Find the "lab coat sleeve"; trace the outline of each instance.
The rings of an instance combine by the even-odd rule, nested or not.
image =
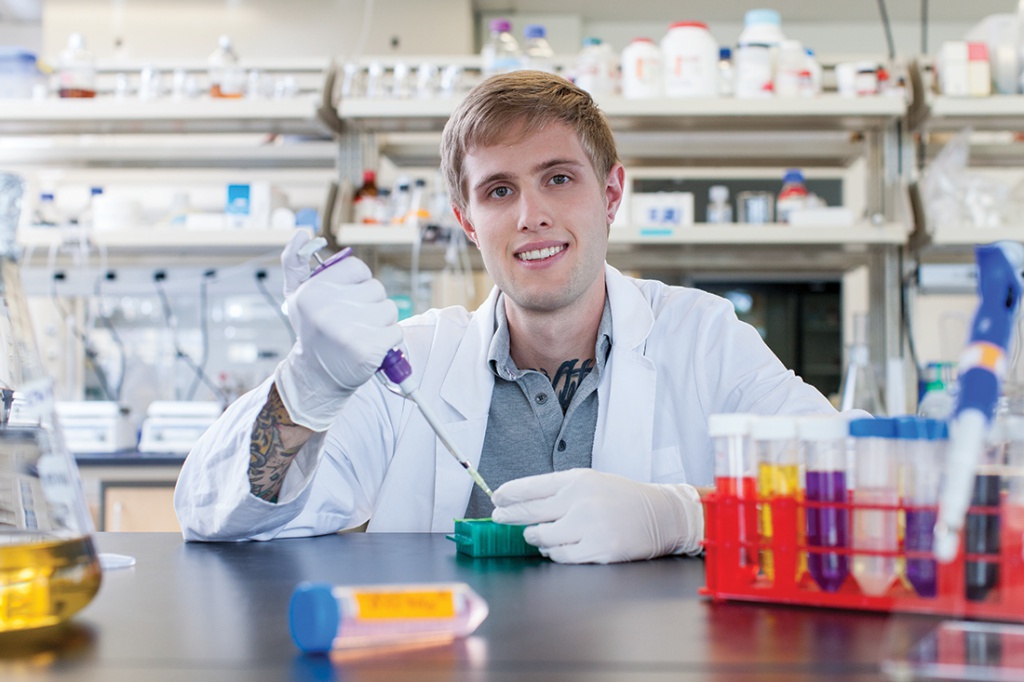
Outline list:
[[[248,467],[252,425],[265,402],[272,380],[268,381],[233,403],[217,422],[206,432],[187,457],[177,483],[174,497],[175,509],[186,540],[222,541],[320,535],[356,527],[369,520],[375,493],[387,469],[387,454],[391,447],[391,429],[384,424],[382,404],[375,404],[373,387],[365,387],[352,396],[335,425],[327,433],[314,436],[300,450],[289,468],[277,502],[271,503],[253,496],[249,489]],[[374,421],[372,427],[358,428],[367,419]],[[349,452],[362,452],[363,457],[349,458]]]

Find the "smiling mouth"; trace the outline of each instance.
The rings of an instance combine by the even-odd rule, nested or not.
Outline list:
[[[523,252],[515,254],[516,258],[522,261],[535,261],[549,258],[565,250],[568,245],[562,245],[542,248]]]

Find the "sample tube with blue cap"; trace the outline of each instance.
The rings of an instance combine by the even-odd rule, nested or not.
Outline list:
[[[902,484],[905,515],[904,548],[908,553],[932,553],[934,541],[934,526],[936,522],[941,476],[945,463],[946,446],[948,438],[948,428],[945,421],[918,417],[901,417],[896,419],[896,433],[902,449]],[[908,555],[906,559],[906,579],[920,597],[932,598],[937,595],[937,561],[933,558]]]
[[[898,548],[897,513],[898,494],[895,443],[896,430],[894,420],[886,418],[852,420],[849,427],[854,446],[853,535],[852,542],[854,550],[865,550],[853,554],[852,573],[862,592],[870,596],[883,596],[897,578],[895,553]]]
[[[293,641],[303,651],[309,653],[325,653],[336,650],[381,646],[442,644],[472,634],[487,617],[489,610],[486,601],[464,583],[447,583],[408,585],[338,586],[327,583],[304,582],[294,589],[289,605],[289,625]]]

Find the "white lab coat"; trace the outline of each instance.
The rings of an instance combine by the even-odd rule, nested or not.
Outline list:
[[[454,519],[463,516],[473,485],[471,479],[437,439],[412,402],[393,394],[373,379],[351,397],[331,429],[304,445],[290,468],[276,505],[250,495],[247,473],[251,428],[270,388],[271,379],[236,401],[199,441],[185,461],[175,493],[175,506],[186,540],[264,539],[330,533],[368,523],[367,531],[411,531],[452,532]],[[752,327],[738,320],[730,302],[702,291],[631,278],[606,265],[606,280],[612,318],[612,347],[598,390],[599,408],[592,460],[592,468],[645,482],[711,485],[714,473],[713,449],[707,430],[708,415],[721,412],[778,413],[835,413],[828,400],[782,365]],[[430,402],[464,456],[478,465],[494,383],[485,359],[494,330],[496,291],[473,313],[457,307],[431,311],[402,322],[407,350],[424,398]]]

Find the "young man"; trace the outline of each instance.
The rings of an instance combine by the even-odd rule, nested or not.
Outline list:
[[[701,291],[628,278],[605,263],[609,229],[622,198],[624,174],[608,124],[587,93],[561,78],[538,72],[518,72],[489,79],[469,93],[446,125],[441,145],[442,165],[456,216],[497,285],[485,303],[472,313],[460,308],[429,311],[397,325],[395,308],[363,262],[350,257],[303,283],[290,299],[290,312],[299,340],[271,379],[233,404],[186,458],[174,501],[187,540],[259,539],[329,533],[368,524],[368,531],[451,531],[454,518],[492,515],[499,522],[529,525],[525,537],[555,561],[575,563],[625,561],[699,550],[704,518],[695,487],[713,483],[713,456],[706,418],[716,412],[833,413],[827,400],[784,367],[751,327],[738,321],[729,302]],[[415,406],[370,379],[388,350],[403,341],[423,396],[430,401],[456,443],[495,490],[493,506],[439,442]],[[304,237],[296,237],[282,256],[288,277],[300,279],[307,265],[296,254]]]

